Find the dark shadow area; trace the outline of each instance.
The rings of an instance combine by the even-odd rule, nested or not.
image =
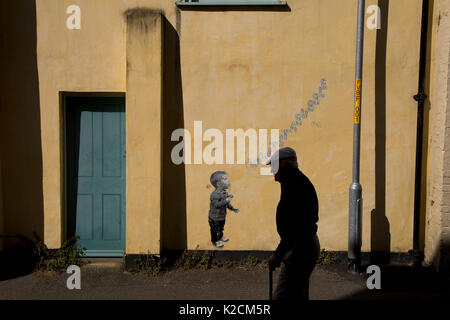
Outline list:
[[[178,6],[180,10],[185,11],[201,11],[205,12],[222,11],[253,11],[258,12],[256,11],[279,12],[291,12],[291,9],[288,4],[284,5],[246,5],[248,6],[242,5],[232,5],[228,6],[220,5],[207,5],[203,6],[187,5],[182,5]]]
[[[381,289],[375,289],[369,290],[366,286],[366,281],[372,274],[366,274],[364,268],[364,274],[353,276],[355,282],[359,281],[364,289],[352,295],[342,298],[342,300],[408,300],[412,299],[417,300],[441,300],[450,298],[450,279],[442,274],[434,271],[432,268],[415,268],[411,266],[403,265],[386,265],[381,267],[381,278],[380,276]]]
[[[450,280],[450,241],[443,239],[442,239],[439,245],[436,246],[430,260],[431,260],[430,264],[440,273],[445,276]]]
[[[37,59],[36,8],[35,1],[23,0],[0,2],[0,77],[0,135],[2,183],[2,192],[4,231],[4,250],[0,258],[0,279],[17,276],[29,272],[29,262],[32,257],[32,252],[29,242],[23,239],[34,239],[33,232],[43,239],[44,227],[42,177],[42,160],[40,114],[40,104]]]
[[[163,84],[162,95],[163,99],[162,122],[162,147],[163,151],[162,162],[162,182],[163,194],[161,228],[162,249],[182,250],[186,249],[187,245],[186,206],[186,188],[185,167],[184,163],[177,165],[172,162],[171,157],[172,148],[180,142],[171,140],[171,136],[173,131],[179,128],[184,128],[184,119],[182,85],[180,55],[180,40],[177,32],[167,19],[163,15]]]
[[[34,271],[36,264],[36,256],[33,251],[34,247],[34,243],[29,239],[19,236],[12,237],[4,237],[5,243],[9,240],[14,240],[14,247],[8,247],[0,252],[0,281],[21,277]]]
[[[66,193],[66,213],[65,217],[67,238],[70,238],[76,236],[76,213],[77,205],[78,175],[78,165],[80,146],[80,135],[81,131],[80,127],[81,123],[81,110],[80,103],[76,101],[83,98],[69,97],[64,96],[65,104],[65,133],[66,139],[65,143],[66,167],[65,181]]]
[[[443,239],[440,247],[439,245],[437,251],[434,256],[435,257],[439,257],[438,271],[444,274],[450,279],[450,240],[446,239]],[[434,258],[435,262],[438,259]]]
[[[381,29],[377,29],[376,40],[375,73],[375,208],[371,213],[371,263],[381,265],[389,263],[390,259],[390,225],[386,215],[386,60],[387,46],[388,26],[389,0],[380,0],[378,4],[381,10]]]

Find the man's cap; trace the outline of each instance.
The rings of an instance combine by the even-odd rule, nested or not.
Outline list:
[[[293,159],[297,160],[296,151],[289,147],[285,147],[276,151],[269,160],[266,164],[269,165],[273,162],[272,161],[278,160],[289,159]]]

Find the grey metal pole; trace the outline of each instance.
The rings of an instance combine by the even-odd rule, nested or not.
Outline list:
[[[352,183],[349,190],[349,226],[348,249],[348,257],[350,261],[349,271],[355,273],[359,273],[362,238],[362,187],[359,182],[360,176],[360,137],[362,89],[362,77],[363,55],[364,31],[365,5],[365,0],[358,0],[357,34],[356,53],[355,91],[354,125],[353,142],[353,172]]]

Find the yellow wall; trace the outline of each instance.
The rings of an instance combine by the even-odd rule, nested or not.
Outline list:
[[[62,236],[61,227],[63,214],[61,112],[58,93],[64,91],[127,92],[127,37],[125,11],[137,7],[162,10],[172,28],[178,31],[180,58],[182,122],[193,135],[193,120],[203,120],[203,130],[216,127],[224,132],[226,128],[287,128],[320,85],[320,78],[327,78],[328,89],[316,110],[310,114],[296,133],[290,134],[286,145],[297,149],[300,161],[300,167],[316,186],[320,205],[319,235],[322,247],[331,250],[347,250],[348,189],[351,182],[352,132],[356,16],[356,0],[289,0],[290,11],[215,11],[177,10],[172,1],[158,0],[77,0],[82,12],[82,30],[67,30],[65,9],[74,1],[62,0],[37,0],[37,46],[41,111],[45,240],[50,247],[60,246]],[[382,89],[375,98],[375,87],[383,87],[383,72],[375,74],[375,66],[383,63],[382,38],[377,54],[377,32],[366,28],[362,112],[361,182],[363,189],[363,251],[370,251],[371,247],[382,248],[389,228],[391,252],[411,250],[412,240],[416,104],[412,97],[417,92],[421,4],[420,0],[397,0],[390,2],[389,9],[385,74],[386,102],[384,107]],[[209,177],[214,170],[227,170],[231,181],[231,191],[235,196],[232,204],[241,210],[239,214],[229,213],[224,232],[231,239],[225,249],[246,250],[272,250],[279,240],[275,226],[275,212],[280,189],[270,176],[261,176],[258,169],[248,165],[185,165],[185,173],[176,173],[183,185],[172,184],[170,189],[164,188],[163,203],[164,216],[179,217],[172,210],[184,210],[174,204],[170,193],[185,189],[187,248],[211,248],[207,218],[210,192]],[[152,249],[158,235],[152,234],[146,237],[128,235],[127,247],[136,250]],[[168,159],[167,153],[176,143],[170,143],[170,131],[163,129],[164,137],[147,136],[145,143],[165,143],[163,158]],[[143,221],[127,211],[127,233],[141,223],[159,227],[160,221]],[[161,232],[171,246],[179,246],[178,232],[164,233],[165,228],[170,228],[170,222],[166,221]],[[139,128],[148,126],[149,117],[127,119],[127,134],[132,126]],[[144,148],[139,156],[158,166],[152,148]],[[377,208],[377,232],[371,232],[371,212]],[[142,195],[142,208],[157,208],[147,205],[152,198],[148,192]],[[127,173],[140,170],[127,156]],[[128,175],[127,194],[137,184]],[[375,119],[384,119],[385,107],[385,128],[375,125]],[[375,181],[375,167],[386,178]],[[379,158],[385,141],[386,159]],[[368,6],[377,1],[367,1]],[[389,223],[383,217],[384,210]]]
[[[160,252],[161,187],[161,142],[159,138],[161,134],[161,115],[162,47],[162,17],[159,12],[145,11],[132,11],[127,13],[127,93],[126,97],[127,141],[126,222],[126,253]]]
[[[292,13],[254,12],[236,13],[194,12],[182,13],[182,62],[186,127],[192,131],[192,121],[202,118],[204,127],[231,128],[287,128],[300,104],[304,106],[318,86],[321,77],[327,78],[329,87],[326,98],[287,144],[297,150],[301,159],[300,168],[310,177],[318,192],[320,207],[319,237],[323,246],[330,250],[345,250],[347,246],[348,188],[351,181],[353,79],[354,73],[354,57],[355,3],[339,1],[290,1]],[[387,94],[386,101],[386,212],[390,225],[391,251],[406,251],[411,246],[412,228],[415,131],[415,105],[411,97],[416,91],[420,7],[417,1],[394,1],[390,5],[386,81]],[[277,240],[273,216],[279,196],[279,186],[269,177],[261,177],[255,169],[239,166],[219,166],[229,172],[235,198],[233,203],[242,210],[238,215],[230,214],[226,230],[232,240],[226,247],[232,249],[271,249]],[[374,75],[375,32],[366,29],[362,119],[361,180],[363,187],[363,250],[370,251],[370,213],[375,207],[375,135]],[[207,186],[209,174],[219,167],[187,166],[188,229],[193,231],[188,238],[190,248],[208,246],[207,225],[204,216],[208,209],[208,196],[211,191]]]

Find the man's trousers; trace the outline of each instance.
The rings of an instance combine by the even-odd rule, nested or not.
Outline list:
[[[309,300],[309,282],[311,274],[314,268],[320,253],[320,243],[317,235],[315,235],[313,241],[305,249],[300,252],[301,256],[300,257],[296,257],[295,262],[285,263],[282,265],[277,287],[274,294],[274,300]]]

